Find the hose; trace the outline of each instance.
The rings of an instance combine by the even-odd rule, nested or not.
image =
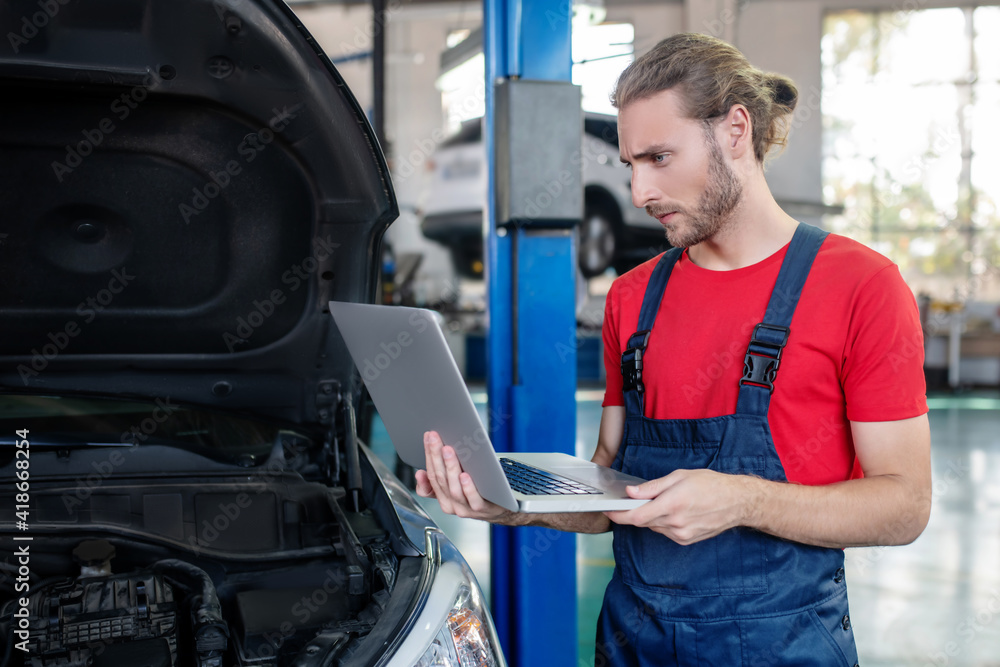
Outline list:
[[[222,655],[228,646],[229,628],[222,614],[222,610],[215,586],[208,574],[203,570],[187,562],[176,559],[166,559],[154,563],[153,569],[194,583],[200,590],[200,594],[195,597],[192,613],[192,621],[196,648],[199,658],[198,667],[213,667],[221,664]]]

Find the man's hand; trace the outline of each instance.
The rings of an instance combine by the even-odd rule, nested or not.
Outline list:
[[[633,498],[651,498],[650,502],[634,510],[605,513],[612,522],[649,528],[666,536],[679,544],[688,545],[713,537],[726,530],[745,523],[749,505],[748,499],[752,488],[748,477],[701,470],[677,470],[664,477],[648,481],[640,485],[627,487],[628,495]]]
[[[617,523],[649,527],[684,545],[707,539],[731,527],[746,526],[774,536],[814,546],[838,548],[864,546],[908,544],[918,537],[928,522],[931,502],[930,439],[927,415],[891,422],[851,422],[852,436],[864,477],[827,485],[811,486],[762,479],[746,475],[730,475],[707,470],[680,470],[628,490],[631,497],[652,498],[645,506],[626,512],[607,512],[607,518]]]
[[[427,470],[416,470],[416,491],[419,496],[437,499],[443,512],[465,518],[472,518],[495,522],[513,513],[481,497],[470,475],[462,470],[455,451],[452,447],[445,445],[437,432],[431,431],[424,434],[424,444]]]
[[[481,497],[470,475],[463,472],[454,449],[444,444],[436,431],[425,432],[424,442],[427,470],[416,470],[417,494],[422,497],[437,499],[443,512],[465,518],[472,518],[510,526],[537,526],[572,532],[589,533],[605,532],[610,528],[607,518],[598,512],[562,513],[536,513],[528,514],[509,511]],[[616,428],[622,428],[624,408],[604,408],[615,413],[610,417],[602,416],[601,433],[606,434]],[[599,445],[594,461],[602,463],[613,459],[614,453]]]

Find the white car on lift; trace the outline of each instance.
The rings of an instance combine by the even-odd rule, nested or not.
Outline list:
[[[584,277],[589,278],[602,274],[611,265],[620,273],[668,248],[661,225],[643,210],[632,205],[630,187],[630,172],[620,163],[616,118],[610,115],[585,113],[582,151],[568,157],[569,163],[582,166],[585,192],[585,209],[578,236],[578,265]],[[481,277],[483,270],[482,232],[484,204],[487,196],[487,179],[481,117],[464,123],[458,132],[442,144],[434,154],[430,167],[433,172],[429,195],[422,211],[421,228],[425,236],[450,248],[456,271],[465,277]]]

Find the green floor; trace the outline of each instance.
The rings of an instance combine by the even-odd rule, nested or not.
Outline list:
[[[929,398],[934,480],[934,504],[928,529],[910,546],[847,550],[847,566],[853,623],[863,666],[926,667],[941,665],[952,667],[1000,667],[1000,395],[995,391],[961,395],[934,395]],[[595,629],[604,589],[613,571],[610,534],[577,536],[578,665],[593,665]],[[434,501],[423,505],[466,556],[489,596],[488,525],[443,515]],[[602,393],[595,389],[581,389],[577,395],[577,455],[589,458],[596,443]],[[390,460],[395,456],[381,423],[376,420],[370,444],[380,456]],[[479,391],[472,396],[485,414],[485,394]]]

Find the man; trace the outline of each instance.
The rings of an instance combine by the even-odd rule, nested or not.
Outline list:
[[[631,168],[633,202],[661,222],[674,249],[618,278],[607,296],[604,329],[607,388],[594,461],[651,480],[628,491],[631,496],[653,500],[632,511],[568,515],[518,515],[482,500],[454,453],[434,432],[426,435],[427,470],[418,472],[418,494],[438,498],[444,512],[511,525],[538,525],[583,532],[615,531],[616,571],[607,590],[598,629],[597,663],[620,665],[856,665],[857,657],[848,611],[842,549],[849,546],[907,544],[923,532],[930,510],[929,432],[922,369],[922,343],[915,301],[892,262],[856,243],[798,223],[779,209],[766,184],[763,165],[770,148],[784,143],[787,118],[798,96],[790,80],[754,69],[736,49],[714,38],[691,34],[669,37],[627,68],[616,85],[621,160]]]

